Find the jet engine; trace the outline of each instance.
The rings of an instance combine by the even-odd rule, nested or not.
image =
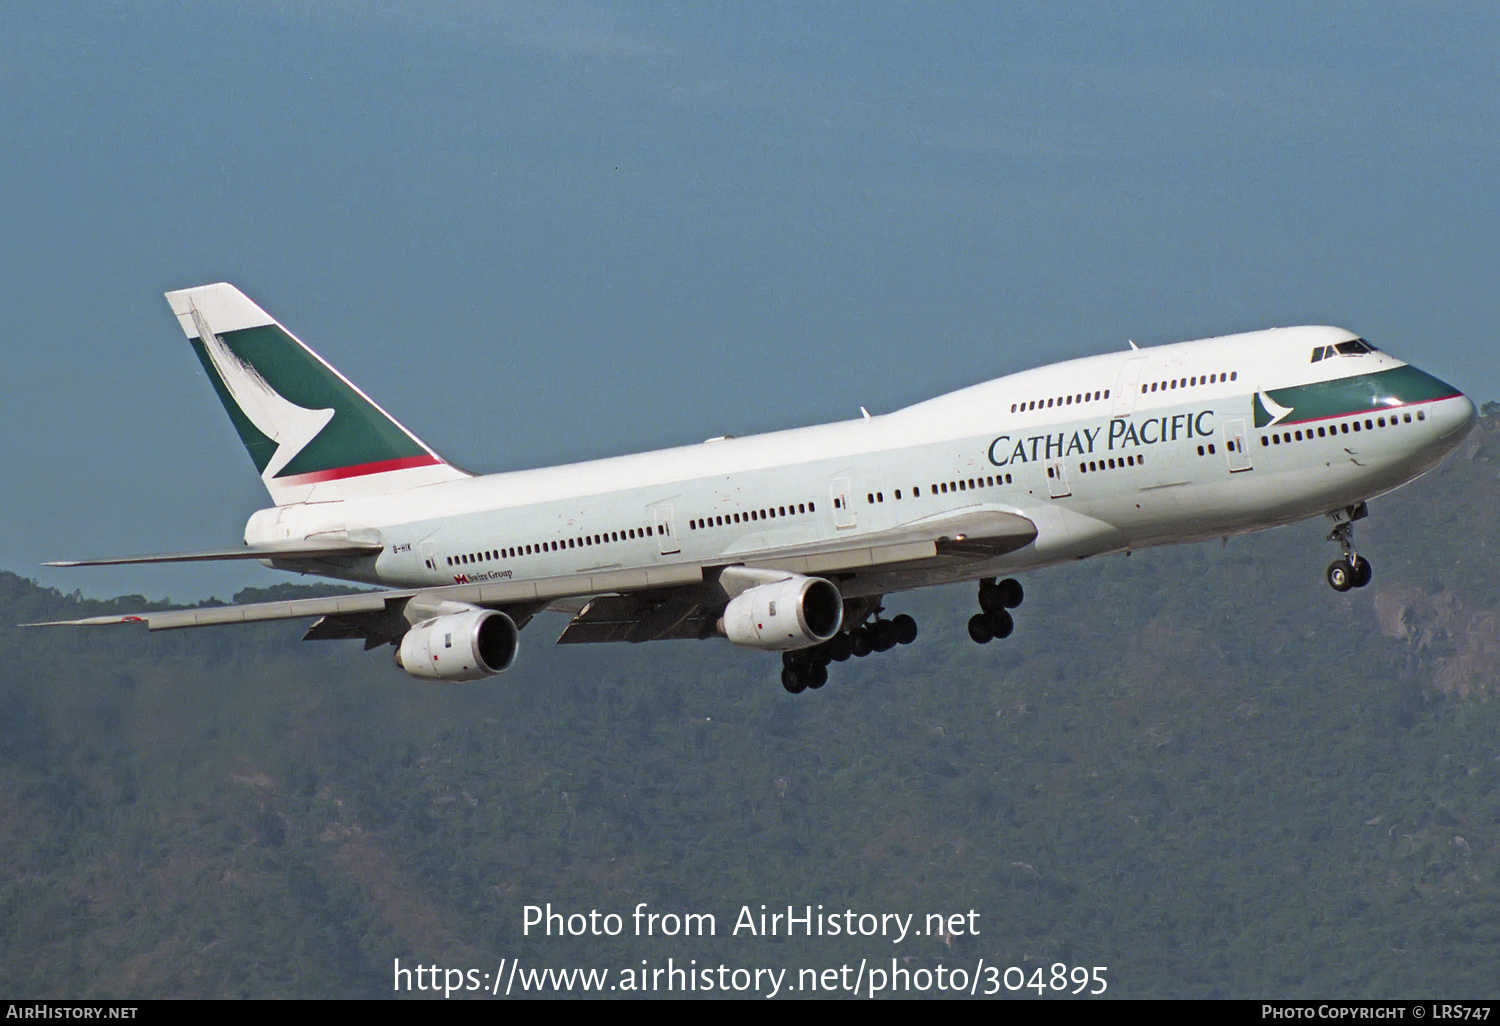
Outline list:
[[[504,612],[476,608],[466,611],[434,617],[415,624],[403,637],[395,656],[396,664],[416,678],[448,682],[468,682],[503,672],[512,666],[518,649],[519,631],[514,621]]]
[[[720,632],[734,644],[771,651],[787,651],[810,647],[831,639],[842,628],[843,600],[838,588],[827,580],[792,574],[785,579],[752,587],[740,593],[729,602],[720,621]]]

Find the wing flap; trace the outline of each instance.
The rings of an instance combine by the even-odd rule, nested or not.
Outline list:
[[[604,595],[591,600],[571,621],[558,639],[558,644],[628,642],[635,643],[656,640],[694,640],[707,637],[712,633],[713,619],[701,605],[688,596]]]

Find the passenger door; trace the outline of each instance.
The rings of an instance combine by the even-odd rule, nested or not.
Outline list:
[[[1070,496],[1071,492],[1066,475],[1064,464],[1061,460],[1047,462],[1047,472],[1050,496],[1055,499]]]
[[[1223,443],[1230,473],[1252,470],[1251,460],[1246,443],[1246,423],[1243,419],[1225,420],[1223,427]]]
[[[836,528],[843,529],[856,527],[856,514],[850,502],[850,479],[845,477],[833,479],[831,486],[831,498],[833,510],[833,517]]]

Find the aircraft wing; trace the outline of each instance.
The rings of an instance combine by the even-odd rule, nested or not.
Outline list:
[[[723,566],[741,565],[806,574],[856,574],[883,567],[916,564],[932,560],[988,558],[1021,548],[1036,538],[1036,525],[1020,514],[980,506],[913,523],[894,530],[743,555],[721,557],[707,564],[683,563],[654,567],[586,572],[539,579],[378,591],[285,601],[118,614],[23,625],[28,626],[94,626],[143,622],[150,631],[318,617],[304,637],[365,639],[367,647],[398,640],[406,628],[405,603],[419,594],[425,602],[447,601],[507,611],[521,625],[545,607],[575,614],[561,641],[644,640],[649,637],[703,637],[709,610],[723,601],[716,589],[704,590]],[[119,560],[81,561],[48,565],[87,565],[194,558],[314,558],[370,552],[373,544],[344,541],[329,544],[303,542],[243,547],[232,557],[186,553],[177,557],[129,557]]]
[[[46,562],[42,565],[57,567],[101,566],[227,560],[254,560],[271,559],[284,560],[315,559],[372,555],[383,550],[383,542],[358,540],[345,537],[335,538],[312,538],[191,552]]]

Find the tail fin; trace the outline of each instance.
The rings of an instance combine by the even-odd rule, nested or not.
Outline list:
[[[469,476],[451,466],[231,284],[219,283],[165,294],[277,506],[310,501],[329,501],[390,492]]]

